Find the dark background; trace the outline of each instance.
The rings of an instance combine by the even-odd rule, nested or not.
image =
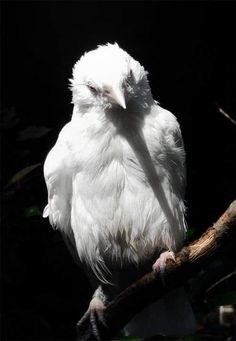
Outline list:
[[[187,221],[196,236],[212,224],[235,197],[235,181],[236,173],[235,142],[236,126],[218,111],[218,105],[235,119],[235,2],[144,2],[140,1],[102,2],[84,2],[40,1],[24,2],[2,1],[1,5],[2,27],[1,77],[2,81],[1,109],[1,127],[2,151],[1,155],[2,217],[1,231],[2,257],[3,339],[42,340],[73,339],[75,323],[86,308],[91,293],[84,273],[76,268],[59,235],[50,228],[49,223],[40,217],[47,198],[42,172],[42,165],[47,153],[55,142],[59,130],[69,120],[72,111],[71,96],[68,86],[73,65],[84,52],[106,42],[116,42],[149,70],[149,78],[153,94],[160,104],[175,113],[181,125],[187,156],[187,170],[188,182],[186,198],[188,208]],[[21,173],[16,180],[9,182],[18,171],[39,163],[33,171]]]

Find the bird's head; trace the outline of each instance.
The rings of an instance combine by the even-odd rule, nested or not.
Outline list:
[[[117,43],[100,46],[96,49],[87,53],[85,53],[75,65],[73,69],[73,79],[71,79],[71,87],[73,94],[73,103],[79,106],[81,110],[87,110],[91,107],[97,106],[110,109],[114,106],[122,108],[124,111],[131,101],[143,101],[146,96],[150,96],[151,93],[147,78],[147,73],[138,61],[134,60],[129,54],[119,47]]]

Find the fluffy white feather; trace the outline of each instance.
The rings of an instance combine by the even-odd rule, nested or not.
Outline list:
[[[44,172],[48,190],[48,203],[44,212],[44,217],[49,216],[51,224],[75,241],[79,258],[88,264],[101,280],[105,280],[106,263],[113,263],[114,267],[127,263],[140,263],[151,257],[158,250],[166,249],[176,251],[182,244],[185,236],[184,203],[183,199],[185,182],[185,154],[179,125],[174,115],[161,107],[153,99],[144,68],[116,44],[107,44],[87,53],[75,64],[71,86],[73,97],[74,109],[71,121],[62,130],[55,145],[48,155],[44,167]]]
[[[127,286],[133,280],[150,269],[157,254],[164,250],[176,251],[183,244],[186,228],[184,215],[185,211],[184,201],[185,177],[185,154],[179,125],[174,115],[163,108],[153,99],[147,77],[147,73],[141,65],[116,44],[107,44],[87,53],[75,64],[71,81],[74,107],[72,119],[62,130],[55,145],[47,156],[44,167],[45,178],[48,190],[48,203],[44,211],[44,217],[48,216],[52,226],[60,230],[73,256],[88,265],[101,283],[90,303],[89,310],[85,315],[96,312],[98,319],[102,317],[102,312],[109,296]],[[127,334],[150,336],[158,332],[173,334],[178,333],[180,321],[186,321],[181,333],[191,333],[195,327],[195,323],[191,308],[186,298],[179,292],[175,292],[170,298],[163,298],[136,316],[125,328]],[[94,336],[99,339],[96,330],[96,325],[93,325]],[[177,324],[170,325],[169,320],[176,320]],[[111,291],[110,281],[115,284]],[[141,328],[144,322],[147,329]],[[179,298],[176,303],[174,297]]]

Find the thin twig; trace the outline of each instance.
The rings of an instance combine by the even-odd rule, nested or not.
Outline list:
[[[219,105],[217,105],[219,112],[225,116],[229,121],[235,125],[236,125],[236,121],[230,117],[230,115],[223,110]]]

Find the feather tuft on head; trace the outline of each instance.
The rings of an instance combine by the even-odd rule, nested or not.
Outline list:
[[[147,78],[147,73],[137,60],[134,59],[116,43],[112,44],[108,43],[104,45],[100,45],[94,50],[85,53],[75,64],[73,70],[73,77],[70,81],[73,95],[73,103],[79,105],[81,110],[85,106],[86,111],[91,107],[97,106],[105,108],[109,108],[114,105],[118,105],[125,109],[128,102],[140,95],[148,96],[150,93],[150,89]]]

